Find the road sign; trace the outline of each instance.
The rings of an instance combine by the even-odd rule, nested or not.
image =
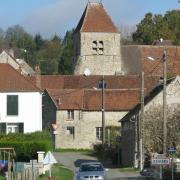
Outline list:
[[[49,150],[45,157],[43,161],[43,164],[52,164],[57,163],[57,162],[53,155]]]
[[[167,149],[169,150],[167,151],[172,152],[176,152],[176,148],[175,147],[171,147]]]
[[[154,165],[169,165],[170,163],[170,159],[168,158],[162,158],[160,159],[156,158],[152,158],[151,160],[151,164]]]

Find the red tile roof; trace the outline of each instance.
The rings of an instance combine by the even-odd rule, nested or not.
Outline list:
[[[54,89],[47,89],[47,91],[52,98],[57,108],[62,110],[67,109],[65,110],[70,109],[83,109],[83,97],[84,91],[82,90],[72,90],[68,89],[64,90]]]
[[[138,102],[139,104],[140,96],[140,90],[105,90],[104,96],[105,106],[105,110],[108,111],[118,110],[119,111],[126,111],[132,109]],[[85,90],[84,95],[84,109],[89,110],[101,110],[102,108],[102,92],[101,90],[97,91],[93,90]]]
[[[57,108],[57,109],[61,110],[74,109],[78,110],[99,111],[102,109],[102,90],[75,89],[73,90],[68,89],[58,90],[52,89],[48,89],[47,91],[52,98]],[[105,106],[106,111],[127,111],[131,109],[140,102],[140,89],[134,90],[135,89],[131,89],[129,90],[105,90],[104,92]],[[147,91],[144,93],[147,94]]]
[[[8,64],[0,64],[0,91],[12,91],[10,92],[17,91],[41,91],[36,86],[22,75],[16,70]]]
[[[145,73],[150,74],[157,75],[162,75],[163,73],[163,65],[162,60],[163,52],[165,49],[165,47],[161,46],[143,46],[140,48],[141,54],[141,59],[143,63]],[[167,70],[168,74],[180,75],[180,46],[166,46],[167,58]],[[157,60],[153,61],[147,60],[147,56],[148,58],[150,56]]]
[[[81,75],[42,75],[41,78],[41,86],[42,90],[47,89],[92,89],[96,87],[97,88],[99,83],[102,79],[102,76],[100,75],[85,76]],[[135,89],[140,88],[141,80],[139,75],[119,76],[107,75],[103,77],[107,85],[106,89]],[[149,89],[150,89],[157,84],[159,80],[159,76],[147,76],[145,79],[145,86]],[[35,83],[35,77],[28,77],[32,80],[31,81]]]
[[[106,11],[101,3],[88,3],[88,4],[84,12],[76,29],[75,32],[103,32],[118,33],[118,31],[112,20]]]

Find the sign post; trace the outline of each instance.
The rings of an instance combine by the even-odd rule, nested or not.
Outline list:
[[[159,156],[155,157],[157,158],[152,158],[151,161],[152,166],[153,165],[160,166],[160,180],[162,180],[162,166],[165,165],[169,165],[170,163],[170,159],[166,157],[163,155]]]
[[[50,151],[48,151],[43,161],[43,164],[47,164],[50,165],[49,174],[51,179],[51,168],[52,164],[57,163],[56,159],[54,157]]]
[[[172,156],[171,162],[172,176],[172,180],[174,180],[174,161],[173,156],[176,152],[176,148],[175,147],[171,147],[169,148],[168,149],[169,152]]]

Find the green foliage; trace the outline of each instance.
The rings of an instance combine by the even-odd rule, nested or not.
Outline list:
[[[167,12],[164,16],[160,15],[154,15],[151,13],[147,13],[142,21],[137,25],[137,29],[133,36],[134,41],[138,42],[140,44],[152,44],[154,40],[157,40],[161,38],[165,39],[172,40],[177,44],[180,44],[180,10],[175,10]]]
[[[72,65],[73,49],[73,34],[74,30],[70,30],[72,31],[67,31],[64,39],[64,46],[62,55],[59,62],[58,72],[61,74],[71,74],[72,72]]]
[[[0,49],[19,49],[18,56],[15,57],[17,58],[21,58],[25,60],[30,66],[34,68],[36,65],[40,65],[42,75],[43,74],[57,74],[59,73],[64,74],[68,74],[72,73],[72,67],[73,45],[73,30],[71,31],[67,31],[66,35],[65,35],[64,39],[62,39],[56,34],[50,39],[43,39],[41,35],[37,33],[34,37],[25,31],[24,28],[19,25],[15,25],[15,26],[10,27],[4,32],[0,27]]]
[[[16,154],[16,160],[21,161],[28,161],[31,159],[36,157],[37,155],[37,151],[44,151],[46,152],[53,149],[52,140],[50,134],[47,132],[34,132],[36,133],[32,133],[24,134],[19,133],[4,135],[5,134],[0,135],[0,146],[1,148],[8,147],[15,148]]]

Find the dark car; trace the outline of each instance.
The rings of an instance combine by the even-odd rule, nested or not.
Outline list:
[[[143,176],[147,178],[155,179],[156,180],[160,179],[160,174],[156,169],[150,168],[146,168],[144,169],[140,172],[141,176]]]
[[[106,180],[107,177],[106,173],[108,170],[107,168],[106,170],[100,162],[85,162],[83,163],[82,163],[79,169],[79,170],[76,175],[76,180]]]

